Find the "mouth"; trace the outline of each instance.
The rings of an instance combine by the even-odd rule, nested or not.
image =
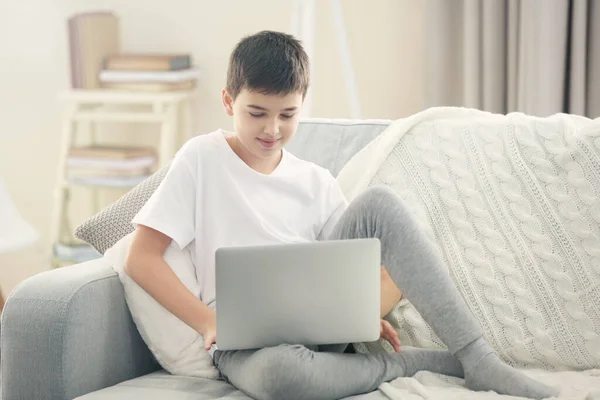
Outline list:
[[[276,146],[279,140],[280,139],[267,139],[257,138],[257,140],[263,148],[272,148]]]

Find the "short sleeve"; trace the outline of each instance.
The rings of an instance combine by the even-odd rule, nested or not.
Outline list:
[[[335,178],[331,177],[330,184],[328,188],[325,202],[326,206],[326,216],[325,221],[317,238],[319,240],[327,240],[331,235],[338,222],[348,206],[348,202]]]
[[[188,141],[176,154],[164,179],[153,194],[131,222],[135,225],[144,225],[156,230],[168,236],[182,249],[192,242],[195,236],[196,206],[197,198],[199,154],[197,147]]]

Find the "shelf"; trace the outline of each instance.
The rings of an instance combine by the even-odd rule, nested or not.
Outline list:
[[[96,112],[92,111],[93,112],[79,111],[73,118],[74,121],[87,121],[110,122],[129,122],[136,123],[161,122],[165,120],[165,117],[150,113],[135,112],[127,113],[123,112],[119,113],[108,113],[100,111]]]
[[[143,103],[150,104],[158,102],[179,102],[188,99],[195,90],[171,92],[163,92],[121,91],[106,89],[99,89],[97,90],[72,90],[64,92],[60,96],[61,100],[72,101],[82,104],[89,103],[98,104],[96,103],[113,104],[127,104],[125,103],[136,104]]]
[[[151,176],[154,171],[167,165],[177,150],[177,142],[180,135],[184,138],[190,137],[191,127],[192,104],[194,100],[195,89],[172,92],[149,92],[102,89],[92,90],[66,90],[58,96],[63,105],[61,149],[57,175],[52,216],[50,238],[52,244],[53,262],[54,267],[71,263],[77,263],[100,257],[96,251],[85,245],[64,243],[73,236],[68,211],[69,203],[75,200],[70,191],[79,188],[87,189],[128,190],[136,186]],[[159,142],[153,148],[152,155],[142,156],[127,154],[112,154],[105,148],[92,149],[102,143],[97,126],[108,122],[131,123],[158,123]],[[100,190],[93,190],[91,202],[95,213],[102,210]],[[85,147],[75,146],[81,133],[88,133],[89,142]]]
[[[157,163],[157,158],[150,156],[120,160],[114,160],[89,157],[77,157],[69,156],[66,161],[66,170],[81,169],[85,168],[88,169],[98,169],[100,170],[105,169],[113,171],[128,171],[134,169],[145,169],[155,168]]]

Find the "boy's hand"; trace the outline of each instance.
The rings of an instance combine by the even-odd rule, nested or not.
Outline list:
[[[401,352],[401,344],[397,333],[388,321],[382,319],[381,324],[380,337],[388,341],[392,346],[396,352]]]
[[[204,339],[205,350],[208,351],[210,350],[213,344],[216,344],[216,313],[213,312],[211,316],[203,328],[200,332]]]
[[[204,336],[203,334],[205,346],[205,350],[208,351],[210,350],[213,344],[216,344],[216,330],[214,329],[210,329]]]

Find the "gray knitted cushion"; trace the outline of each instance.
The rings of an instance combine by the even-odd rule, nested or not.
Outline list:
[[[75,229],[74,235],[81,240],[85,241],[102,254],[122,238],[135,230],[131,222],[133,218],[152,195],[162,181],[168,170],[169,166],[165,166],[156,172],[151,176],[136,186],[115,202],[105,208],[97,214],[88,219]]]

